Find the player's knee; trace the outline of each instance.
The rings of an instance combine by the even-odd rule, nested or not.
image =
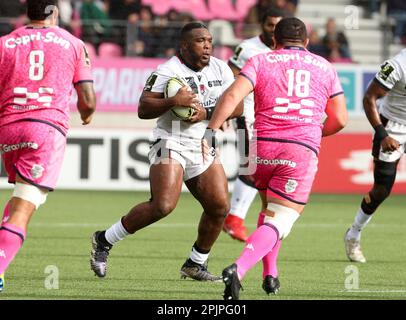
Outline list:
[[[277,204],[273,203],[268,203],[267,209],[272,212],[272,216],[266,215],[264,219],[264,224],[270,224],[274,226],[278,231],[280,240],[286,238],[290,232],[295,222],[299,217],[299,213],[295,210],[291,208]]]
[[[365,214],[373,214],[382,202],[390,195],[390,190],[385,186],[381,185],[377,185],[375,184],[373,188],[363,199],[361,204],[361,208]]]
[[[46,201],[47,196],[48,192],[44,191],[41,189],[35,186],[18,182],[16,182],[14,190],[12,196],[18,198],[22,199],[31,203],[38,209],[40,205],[44,204]]]
[[[167,216],[175,209],[176,205],[176,203],[171,202],[167,201],[163,201],[158,203],[155,205],[155,211],[154,209],[155,214],[158,219],[161,219]]]
[[[217,203],[215,212],[220,216],[224,218],[225,218],[230,210],[230,203],[228,197],[224,197],[226,198],[219,199]]]
[[[385,162],[377,160],[375,161],[374,176],[375,183],[373,188],[364,198],[361,204],[361,207],[364,213],[369,214],[373,214],[379,206],[390,194],[395,181],[396,176],[397,162]]]
[[[388,186],[379,185],[375,185],[373,189],[371,190],[370,194],[374,199],[378,201],[382,201],[386,199],[390,194],[390,190],[392,190],[388,188]]]
[[[211,216],[216,217],[223,219],[225,218],[230,210],[230,205],[229,201],[227,197],[220,197],[222,198],[213,199],[209,206],[205,206],[205,213]]]

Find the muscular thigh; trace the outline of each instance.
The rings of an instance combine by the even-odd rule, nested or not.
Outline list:
[[[151,165],[150,170],[150,181],[151,193],[152,201],[157,202],[161,202],[165,201],[175,205],[179,197],[181,192],[183,180],[183,168],[177,160],[169,159],[166,163]]]
[[[188,188],[197,200],[201,203],[204,208],[208,206],[215,205],[224,205],[228,200],[228,187],[227,180],[222,164],[218,163],[215,160],[206,171],[195,177],[184,182]]]

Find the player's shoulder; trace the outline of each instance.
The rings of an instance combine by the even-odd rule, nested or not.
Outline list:
[[[158,65],[157,69],[175,69],[179,68],[183,64],[181,60],[176,56],[173,56],[168,60]]]
[[[306,49],[304,49],[305,55],[309,56],[315,60],[317,60],[326,64],[331,65],[332,65],[327,59],[320,55],[314,53]]]
[[[239,45],[239,47],[246,49],[247,48],[256,48],[260,43],[261,45],[261,41],[259,36],[254,36],[256,37],[249,38],[242,41]]]
[[[404,49],[403,49],[397,54],[388,60],[386,60],[395,64],[398,64],[401,68],[405,69],[406,67],[406,48]]]
[[[272,55],[272,51],[268,52],[257,52],[253,54],[247,59],[247,63],[249,62],[253,63],[254,62],[258,63],[262,62],[266,62],[268,61],[268,57],[271,53]]]
[[[2,36],[0,36],[1,41],[2,40],[5,40],[9,38],[15,37],[22,33],[26,28],[25,26],[18,28],[9,33]]]
[[[184,64],[180,57],[178,55],[174,55],[166,61],[161,64],[161,66],[177,67],[180,66]]]
[[[311,52],[305,49],[306,53],[304,59],[305,63],[310,64],[314,66],[320,67],[321,70],[326,71],[334,71],[336,70],[333,64],[325,58],[321,56]]]
[[[85,44],[83,41],[72,34],[67,30],[59,27],[55,27],[54,31],[56,32],[66,40],[67,40],[76,46],[84,46]]]
[[[224,68],[226,67],[229,68],[227,64],[227,63],[220,59],[216,57],[212,56],[210,58],[210,66],[212,66],[212,65],[217,67]]]
[[[155,72],[164,75],[169,76],[173,76],[181,72],[182,68],[182,63],[180,59],[176,56],[173,56],[168,60],[158,65]]]
[[[225,72],[230,72],[232,73],[231,69],[228,64],[224,61],[220,59],[213,56],[211,56],[210,61],[209,67],[211,70],[215,70],[221,74],[224,75]]]

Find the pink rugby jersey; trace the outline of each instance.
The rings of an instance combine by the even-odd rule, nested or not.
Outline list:
[[[24,26],[5,36],[0,38],[0,126],[23,120],[29,120],[47,122],[57,127],[66,134],[69,127],[69,107],[73,85],[85,81],[92,81],[92,77],[89,58],[83,42],[64,30],[56,26],[52,27],[36,27]]]
[[[240,73],[251,81],[254,87],[255,107],[255,120],[254,127],[257,137],[261,140],[267,139],[277,141],[294,142],[305,145],[318,153],[320,146],[322,127],[322,120],[328,99],[343,93],[337,73],[333,67],[327,60],[300,47],[286,47],[279,50],[255,56],[249,60]]]

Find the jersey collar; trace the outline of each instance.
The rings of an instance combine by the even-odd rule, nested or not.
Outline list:
[[[292,50],[296,50],[305,51],[307,50],[303,47],[297,46],[286,46],[282,49]]]

